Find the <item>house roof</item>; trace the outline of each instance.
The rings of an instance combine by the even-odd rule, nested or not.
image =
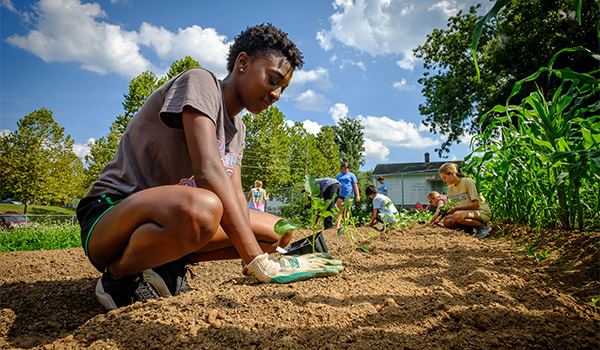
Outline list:
[[[448,162],[418,162],[414,163],[399,163],[377,164],[375,168],[372,173],[372,176],[390,175],[412,173],[424,173],[437,172],[442,165]],[[459,165],[463,162],[459,161],[454,161],[451,163],[455,163]]]

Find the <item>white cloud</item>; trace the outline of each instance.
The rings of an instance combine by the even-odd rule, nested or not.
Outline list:
[[[437,2],[427,8],[428,11],[438,11],[448,18],[453,16],[457,14],[459,10],[457,3],[453,0],[447,1],[449,0],[443,0],[438,2]]]
[[[323,95],[319,94],[314,91],[309,89],[304,92],[298,96],[295,100],[295,106],[300,109],[304,110],[315,111],[325,111],[330,103]]]
[[[303,123],[303,127],[311,134],[315,135],[319,133],[321,129],[321,125],[318,124],[318,123],[307,119],[302,122]]]
[[[342,103],[337,103],[329,109],[329,113],[336,124],[337,124],[340,119],[347,116],[349,111],[346,105]]]
[[[79,158],[84,159],[90,152],[91,145],[95,143],[96,140],[93,138],[89,138],[86,144],[79,144],[77,143],[73,144],[73,151]]]
[[[331,87],[331,83],[329,79],[329,74],[328,70],[319,66],[312,70],[300,70],[295,73],[294,74],[292,81],[290,85],[297,86],[302,86],[307,83],[313,83],[324,89]]]
[[[321,128],[321,125],[320,125],[316,122],[306,119],[301,123],[305,130],[309,133],[315,135],[320,132]],[[285,120],[284,122],[287,126],[291,128],[295,126],[296,123],[290,120]]]
[[[7,129],[2,129],[4,130],[0,130],[0,137],[3,137],[8,135],[12,132],[11,131]]]
[[[203,67],[208,69],[215,73],[218,77],[223,78],[227,75],[226,64],[228,52],[231,42],[227,42],[226,36],[218,34],[215,29],[211,28],[204,29],[196,25],[182,29],[178,29],[176,34],[162,27],[157,27],[147,23],[143,23],[140,28],[138,39],[139,44],[145,45],[153,48],[159,58],[170,62],[187,56],[191,56],[202,64]]]
[[[364,62],[360,61],[356,61],[345,59],[343,61],[342,59],[342,64],[340,64],[340,69],[343,69],[345,65],[352,65],[357,67],[364,71],[366,71],[366,66]]]
[[[218,34],[214,29],[195,26],[179,29],[176,33],[144,22],[138,32],[125,30],[119,25],[112,24],[102,20],[108,17],[98,3],[83,3],[79,0],[41,0],[32,7],[35,13],[32,24],[34,28],[24,35],[12,35],[6,39],[11,45],[30,52],[47,62],[78,62],[83,69],[102,74],[117,73],[128,78],[134,77],[144,71],[149,70],[159,73],[166,71],[168,67],[157,68],[140,52],[141,44],[153,49],[158,57],[169,65],[174,60],[189,55],[199,61],[201,65],[211,70],[221,77],[225,75],[226,57],[229,45],[225,36]],[[13,6],[9,0],[3,0],[3,7]],[[28,13],[21,13],[25,17]]]
[[[430,137],[423,136],[416,125],[402,120],[393,120],[387,117],[380,117],[370,116],[364,117],[360,115],[355,118],[360,121],[364,127],[364,136],[376,142],[380,142],[387,147],[402,147],[412,149],[423,149],[439,145],[439,140],[435,140]]]
[[[413,90],[415,87],[411,85],[408,85],[406,80],[407,79],[403,78],[399,81],[397,81],[392,84],[394,89],[405,91]]]
[[[480,0],[464,0],[459,3],[454,0],[441,1],[429,0],[424,0],[417,2],[406,0],[389,1],[373,0],[336,0],[333,4],[335,11],[329,18],[330,25],[329,29],[322,29],[317,33],[316,38],[323,50],[331,50],[338,43],[372,55],[403,54],[405,58],[402,64],[407,65],[413,49],[424,42],[427,34],[431,32],[433,28],[441,28],[446,26],[449,14],[454,14],[460,9],[467,9],[472,5],[478,4]]]
[[[380,141],[374,141],[368,138],[364,138],[365,158],[366,162],[371,162],[388,161],[388,157],[390,153],[389,147],[384,146]]]
[[[417,59],[412,51],[408,51],[410,52],[406,52],[402,55],[405,57],[401,60],[396,61],[396,64],[401,68],[412,71],[414,70],[415,63]]]
[[[13,5],[11,0],[2,0],[1,5],[1,7],[5,8],[14,13],[18,13],[18,12]]]

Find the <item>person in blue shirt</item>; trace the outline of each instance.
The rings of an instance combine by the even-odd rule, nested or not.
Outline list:
[[[342,162],[340,168],[341,172],[335,177],[340,183],[342,187],[340,194],[337,200],[337,205],[340,212],[337,218],[337,222],[336,229],[340,228],[341,219],[341,215],[347,215],[343,209],[342,204],[347,196],[354,194],[355,202],[360,202],[360,196],[358,188],[358,182],[356,177],[353,173],[349,171],[349,166],[347,162]]]
[[[380,190],[379,188],[379,193],[384,195],[388,196],[388,187],[387,182],[386,184],[383,176],[379,176],[377,180],[381,185]]]

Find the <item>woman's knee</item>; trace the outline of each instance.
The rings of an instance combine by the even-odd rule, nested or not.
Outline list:
[[[184,200],[179,202],[184,204],[171,208],[174,227],[174,233],[182,244],[188,247],[200,247],[209,242],[213,235],[217,232],[223,212],[223,207],[221,201],[214,193],[205,190],[201,190],[190,193],[186,193]]]

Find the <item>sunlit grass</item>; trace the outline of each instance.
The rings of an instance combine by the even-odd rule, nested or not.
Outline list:
[[[0,229],[0,253],[16,251],[54,250],[77,247],[81,247],[80,230],[79,225],[65,224],[59,225],[55,225],[41,226],[37,228],[29,227],[9,230],[4,228]]]

